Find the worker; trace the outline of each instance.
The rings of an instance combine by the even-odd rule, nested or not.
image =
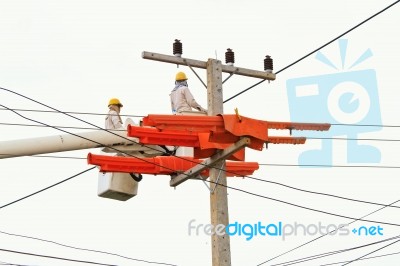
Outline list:
[[[105,119],[105,128],[108,130],[123,129],[122,118],[121,120],[120,113],[121,109],[123,106],[119,99],[115,98],[111,98],[108,103],[109,111]],[[140,182],[142,179],[142,175],[139,173],[129,173],[132,178],[137,182]],[[119,152],[115,155],[120,156],[125,156],[128,154]]]
[[[192,108],[205,113],[208,111],[200,106],[196,101],[190,91],[188,87],[187,78],[185,72],[177,72],[175,79],[175,86],[170,95],[171,105],[173,115],[174,114],[178,114],[187,111],[192,111]]]
[[[120,114],[121,109],[123,106],[121,102],[116,98],[111,98],[108,103],[109,111],[105,119],[105,128],[108,129],[119,129],[123,128],[122,121]]]

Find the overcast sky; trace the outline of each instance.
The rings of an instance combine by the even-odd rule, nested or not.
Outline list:
[[[183,42],[183,57],[205,61],[209,58],[216,58],[224,62],[225,49],[230,48],[235,52],[236,66],[263,71],[263,60],[267,54],[273,58],[275,73],[330,41],[394,2],[390,1],[239,1],[98,1],[2,0],[0,6],[0,86],[65,112],[106,113],[108,100],[116,96],[124,103],[122,113],[137,122],[147,114],[170,114],[169,94],[174,85],[176,71],[185,71],[192,94],[202,106],[207,107],[207,93],[202,84],[188,67],[147,60],[141,58],[142,50],[172,55],[172,42],[177,38]],[[333,125],[331,131],[314,135],[305,131],[298,134],[318,138],[309,140],[303,145],[271,145],[262,151],[246,150],[246,161],[255,161],[262,164],[252,177],[276,183],[269,183],[248,178],[228,178],[228,186],[242,190],[228,189],[230,223],[308,225],[337,226],[354,220],[309,210],[314,209],[343,216],[359,218],[383,207],[369,203],[363,203],[295,190],[277,183],[305,190],[387,205],[399,200],[399,127],[398,108],[399,90],[398,79],[400,6],[396,5],[322,49],[279,73],[275,81],[263,83],[224,104],[224,113],[233,113],[237,106],[241,115],[261,120],[311,122],[325,122],[350,125]],[[115,265],[150,265],[157,262],[173,265],[211,265],[211,238],[205,234],[189,235],[188,223],[195,218],[194,225],[210,223],[209,190],[202,182],[188,181],[174,189],[169,186],[170,176],[145,175],[139,186],[138,196],[124,202],[97,197],[98,170],[94,169],[47,190],[10,205],[5,205],[90,168],[85,159],[89,152],[100,153],[99,148],[48,155],[75,157],[79,159],[62,158],[24,157],[0,160],[0,243],[0,263],[15,265],[78,265],[82,263],[19,254],[14,251]],[[382,234],[368,235],[328,235],[264,264],[269,265],[354,247],[399,236],[400,217],[398,208],[388,207],[365,218],[376,222],[359,221],[347,226],[349,230],[362,227],[381,229]],[[26,126],[37,124],[32,119],[54,126],[87,127],[91,126],[63,114],[18,111],[24,118],[0,106],[0,141],[66,134],[53,128]],[[300,233],[283,239],[278,236],[255,236],[250,241],[244,236],[230,236],[232,265],[258,265],[317,237]],[[322,265],[355,259],[393,242],[394,240],[308,262],[302,265]],[[44,106],[4,90],[0,90],[0,104],[12,109],[49,110]],[[223,85],[224,100],[257,83],[259,79],[234,76]],[[354,262],[354,265],[397,265],[400,254]],[[105,115],[77,115],[81,119],[103,128]],[[370,255],[377,256],[399,252],[400,243],[396,243]],[[297,88],[314,88],[314,98],[301,97]],[[300,167],[306,163],[332,165],[332,167]],[[308,157],[305,151],[322,149],[323,153]],[[196,73],[206,82],[206,70],[196,68]],[[65,246],[108,252],[109,254],[73,249]],[[270,134],[288,136],[289,132],[279,131]],[[361,127],[354,124],[372,124],[376,127]],[[84,129],[67,129],[71,132],[88,131]],[[357,147],[349,139],[359,139]],[[286,203],[299,205],[310,209],[301,208]]]

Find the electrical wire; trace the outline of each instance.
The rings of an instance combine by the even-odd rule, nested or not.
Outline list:
[[[60,129],[57,129],[66,133],[74,135],[78,137],[80,137],[98,144],[104,146],[106,146],[101,143],[97,142],[90,139],[86,138],[80,136],[64,130]],[[47,124],[31,119],[26,117],[22,115],[15,111],[11,110],[9,111],[12,111],[18,115],[24,118],[41,124],[45,125]],[[155,164],[155,163],[147,161],[142,158],[136,157],[134,156],[135,158],[140,159],[146,162],[153,164]],[[251,178],[253,177],[247,177],[252,179],[262,181],[260,180],[262,179]],[[175,170],[173,169],[168,169],[167,167],[163,166],[162,167],[169,170]],[[5,106],[0,104],[0,106],[2,106],[5,108],[9,108]],[[271,181],[269,182],[277,184],[277,182],[273,182]],[[269,181],[262,180],[263,182],[267,182]],[[289,186],[281,184],[281,185],[289,187]],[[116,149],[117,151],[119,150],[117,149]],[[324,193],[319,193],[322,194]],[[298,190],[300,190],[299,188]]]
[[[83,173],[93,169],[97,167],[92,167],[84,171],[66,179],[59,182],[50,186],[40,190],[24,197],[9,203],[2,206],[0,206],[0,209],[13,204],[17,202],[22,200],[39,193],[50,188],[62,183],[75,177]],[[46,125],[46,124],[23,116],[17,112],[12,110],[9,111],[12,111],[22,117],[31,121],[45,125],[50,127],[52,126]],[[89,141],[96,142],[92,140],[83,137],[64,130],[58,129],[68,134],[74,135],[78,137],[83,138]],[[171,264],[159,263],[153,262],[148,262],[151,263],[156,264],[173,265]],[[5,106],[0,104],[0,106],[2,106],[7,109],[8,107]],[[113,149],[119,152],[123,152],[117,149]],[[97,144],[99,144],[103,146],[107,146],[100,143]],[[147,262],[149,261],[145,261],[143,262]],[[136,158],[140,159],[139,157]],[[113,148],[111,147],[109,147],[109,148]]]
[[[362,258],[358,260],[363,260],[374,259],[384,257],[395,255],[399,255],[400,253],[400,252],[393,252],[395,253],[391,253],[380,255],[368,257]],[[340,261],[342,262],[338,262],[326,264],[319,265],[322,266],[327,266],[339,264],[346,262],[348,261]]]
[[[250,195],[262,198],[281,203],[302,209],[308,210],[310,211],[324,214],[337,217],[344,218],[352,220],[362,221],[372,223],[377,223],[394,226],[400,226],[400,224],[385,222],[371,220],[363,219],[356,218],[339,214],[334,213],[316,209],[300,205],[286,201],[266,196],[234,187],[223,184],[209,180],[205,180],[203,181],[208,182],[217,185],[225,187],[229,189],[241,192]],[[195,179],[203,180],[203,179],[199,178],[192,178]]]
[[[1,261],[0,264],[0,265],[4,265],[17,266],[32,266],[34,265],[19,264],[12,263],[8,262]]]
[[[59,156],[43,155],[29,155],[29,157],[47,158],[66,159],[72,159],[76,160],[74,159],[83,160],[87,160],[87,158],[86,157],[82,157],[66,156]],[[2,155],[1,153],[0,155]]]
[[[323,258],[330,256],[339,254],[367,247],[379,244],[396,239],[398,239],[400,236],[395,236],[397,237],[393,237],[386,239],[366,244],[350,248],[323,253],[306,257],[281,263],[275,264],[270,265],[272,266],[286,266],[293,265],[310,261]]]
[[[307,139],[326,140],[342,140],[346,141],[350,140],[355,141],[384,141],[399,142],[400,140],[400,139],[395,139],[375,138],[353,138],[333,137],[306,137]],[[39,127],[63,128],[66,129],[78,129],[93,130],[97,130],[100,128],[94,127],[82,127],[62,126],[53,126],[35,125],[31,124],[13,123],[0,123],[0,125],[15,126]],[[16,111],[17,109],[8,108],[11,110]],[[113,130],[116,131],[126,131],[124,130]]]
[[[400,166],[380,165],[332,165],[312,164],[314,165],[308,164],[288,164],[268,163],[259,163],[259,166],[263,166],[284,167],[315,167],[336,168],[367,168],[396,169],[400,169]],[[43,158],[64,159],[72,159],[87,160],[87,157],[65,156],[43,155],[28,155],[26,156],[32,157]],[[228,172],[225,170],[216,168],[214,169],[222,170]],[[247,177],[249,176],[245,176],[243,177]]]
[[[312,191],[307,190],[298,188],[284,184],[278,182],[266,180],[249,176],[244,176],[250,179],[263,182],[277,185],[281,186],[295,190],[308,193],[326,196],[347,200],[355,202],[370,204],[375,205],[384,206],[388,206],[383,204],[368,201],[364,201],[355,199],[348,198],[330,194]],[[77,157],[64,157],[44,156],[40,156],[38,155],[34,157],[45,157],[60,158],[81,159],[85,159],[87,158]],[[389,207],[400,208],[399,206],[391,206]]]
[[[262,196],[254,193],[249,192],[235,188],[235,190],[241,191],[246,193],[260,196],[265,198],[284,203],[301,208],[330,215],[336,216],[349,219],[356,219],[351,217],[336,214],[319,210],[298,205],[280,200]],[[57,110],[57,109],[54,108],[39,102],[35,100],[23,95],[18,93],[4,88],[0,88],[1,89],[12,93],[35,102],[41,105],[43,105],[50,109]],[[20,116],[24,118],[35,122],[38,123],[46,125],[46,124],[23,116],[14,110],[13,112]],[[98,127],[88,122],[68,114],[65,115],[67,115],[85,123],[89,124],[96,127]],[[64,130],[55,128],[55,129],[60,130],[69,134],[75,135],[82,138],[81,136],[65,131]],[[101,145],[105,146],[104,145],[95,141],[86,138],[83,138]],[[396,224],[380,222],[381,223],[384,224],[400,226],[400,225]],[[369,222],[380,223],[376,221],[374,221],[364,220],[364,221]],[[0,105],[1,106],[8,109],[11,111],[13,111],[7,107],[3,105]],[[137,157],[135,158],[145,161],[143,158]],[[167,167],[163,166],[165,169],[169,169]],[[64,112],[58,110],[61,114],[62,113]],[[100,128],[101,129],[107,131],[106,129]],[[118,151],[117,149],[113,148],[113,149]],[[149,162],[147,162],[153,164],[155,163]],[[130,141],[132,140],[126,139]],[[170,169],[168,170],[172,170],[174,169]],[[112,133],[114,132],[109,132]]]
[[[380,165],[332,165],[312,164],[314,165],[308,164],[291,164],[263,163],[259,163],[259,166],[267,166],[288,167],[316,167],[337,168],[369,168],[396,169],[400,169],[400,166]],[[26,155],[30,157],[44,158],[65,159],[72,159],[87,160],[87,157],[65,156],[43,155]],[[216,169],[225,171],[228,172],[225,170],[216,168]],[[249,176],[245,176],[243,177],[247,177]]]
[[[19,116],[25,119],[44,125],[74,136],[78,137],[97,144],[103,147],[106,147],[122,154],[124,154],[130,157],[134,157],[145,162],[147,162],[151,164],[156,165],[155,163],[147,161],[143,158],[137,157],[120,150],[114,147],[107,145],[105,145],[101,143],[96,141],[79,135],[71,132],[66,131],[62,129],[54,127],[42,122],[26,117],[11,109],[1,104],[0,105],[1,106],[5,108],[7,108]],[[116,135],[124,139],[126,139],[134,143],[138,144],[140,143],[134,142],[134,141],[124,137],[118,135],[111,131],[105,130],[106,131],[114,135]],[[162,167],[169,170],[174,170],[163,166]],[[145,147],[151,148],[149,145]],[[152,148],[152,149],[157,150],[153,148]],[[8,155],[10,154],[5,154]]]
[[[369,138],[351,138],[333,137],[305,137],[308,139],[326,140],[344,140],[349,141],[347,140],[355,141],[359,140],[366,141],[391,141],[396,142],[400,141],[400,139],[389,139],[375,138],[377,139]]]
[[[0,123],[0,125],[15,126],[33,127],[41,127],[48,128],[48,126],[42,125],[29,124],[15,123]],[[68,129],[76,129],[93,130],[98,130],[97,128],[89,127],[77,127],[59,126],[49,126],[55,128],[53,127]],[[10,110],[12,110],[16,111],[18,109],[11,109],[10,107]],[[115,130],[118,131],[125,131],[123,130]]]
[[[275,264],[270,265],[272,266],[286,266],[293,265],[323,258],[351,251],[364,248],[383,243],[389,241],[399,239],[395,242],[400,241],[400,235],[393,237],[391,237],[386,239],[373,242],[370,243],[349,248],[322,253],[315,255],[305,257],[281,263]]]
[[[41,254],[24,252],[20,251],[5,249],[0,248],[0,251],[14,253],[31,256],[40,257],[51,259],[53,259],[67,261],[78,263],[82,263],[98,265],[111,266],[118,266],[115,264],[108,264],[90,261],[83,260],[79,260],[66,258],[54,256],[45,255]]]
[[[13,204],[37,194],[63,183],[76,177],[93,169],[97,167],[91,167],[72,176],[58,182],[54,184],[39,190],[23,197],[6,204],[0,206],[0,209],[2,209]]]
[[[152,262],[136,259],[131,258],[123,256],[113,253],[105,252],[94,250],[79,248],[62,244],[53,241],[45,240],[37,238],[30,237],[13,234],[0,231],[0,233],[11,235],[24,237],[38,240],[56,244],[62,246],[77,249],[95,252],[98,252],[121,257],[128,259],[150,263],[156,264],[171,265],[173,264],[160,263]],[[86,170],[55,184],[39,191],[31,194],[18,200],[12,202],[1,207],[0,208],[0,209],[6,206],[8,206],[14,203],[26,198],[43,191],[54,186],[64,182],[77,176],[95,168],[96,167],[92,167],[92,168]],[[254,195],[260,196],[264,198],[268,198],[254,193],[253,193],[239,189],[228,186],[226,186],[228,188],[243,192]],[[208,182],[213,183],[219,185],[225,186],[225,185],[210,181]],[[358,219],[356,220],[363,221],[369,221],[369,220]],[[379,222],[382,224],[387,224],[389,223],[385,223]],[[390,205],[388,205],[384,207],[388,207]],[[372,222],[377,222],[375,221],[370,221]],[[395,225],[393,224],[388,224],[391,225]],[[281,202],[283,201],[277,200]],[[336,214],[332,214],[335,215],[336,217]]]
[[[331,126],[335,126],[366,127],[381,127],[386,128],[384,127],[393,128],[400,128],[400,125],[380,124],[381,125],[375,124],[362,124],[342,123],[330,123]],[[61,113],[59,111],[49,110],[26,109],[13,108],[12,110],[18,111],[35,112],[58,113],[57,114]],[[69,114],[73,114],[94,115],[98,115],[105,116],[108,114],[104,113],[84,112],[74,112],[64,111],[64,113]],[[134,117],[138,117],[142,118],[147,116],[144,115],[126,115],[120,114],[120,116]],[[8,109],[4,108],[0,108],[0,111],[9,111]],[[309,121],[306,123],[314,123],[310,121]],[[303,121],[297,121],[299,122],[305,122]]]
[[[246,193],[250,193],[246,191],[245,191],[230,187],[227,186],[227,188],[238,190]],[[262,180],[256,179],[257,180],[265,182],[264,181],[266,180]],[[218,184],[220,183],[215,183],[214,181],[214,184]],[[94,167],[90,169],[87,170],[90,170],[94,168]],[[389,206],[390,205],[386,205],[385,207]],[[255,193],[251,193],[249,194],[253,194]],[[4,206],[0,208],[6,207]],[[316,193],[319,194],[321,193]],[[262,195],[257,195],[260,196]],[[221,183],[220,185],[222,185]],[[36,194],[35,192],[34,194]],[[393,225],[392,223],[391,225]],[[368,253],[367,255],[369,255]]]
[[[77,247],[60,243],[55,241],[43,239],[40,238],[23,235],[5,232],[4,231],[0,231],[1,234],[10,235],[8,236],[13,236],[30,239],[34,240],[48,243],[53,244],[64,247],[77,250],[93,252],[108,255],[114,256],[133,261],[142,262],[152,264],[164,265],[173,266],[177,266],[174,264],[172,264],[160,262],[151,261],[140,259],[130,257],[122,255],[115,253],[91,249]]]
[[[33,99],[29,97],[8,89],[1,87],[0,86],[0,90],[3,90],[19,96],[23,98],[27,99],[38,104],[46,107],[54,111],[56,111],[60,113],[70,117],[87,124],[92,126],[98,129],[119,137],[128,141],[132,143],[141,145],[153,150],[160,151],[150,146],[143,145],[133,140],[119,135],[109,130],[103,128],[79,118],[69,114],[50,106]],[[19,116],[31,121],[44,125],[51,127],[55,129],[81,138],[102,145],[101,143],[97,142],[70,132],[66,131],[35,120],[33,119],[28,118],[20,114],[12,109],[0,104],[0,106],[2,106],[8,110],[13,112]],[[104,146],[131,157],[135,157],[136,158],[144,161],[141,157],[136,157],[125,152],[124,152],[112,147],[103,145]],[[168,168],[163,167],[166,169]]]
[[[29,97],[11,90],[4,88],[0,87],[0,89],[11,93],[17,95],[21,97],[29,100],[38,104],[46,107],[52,110],[70,117],[89,125],[93,126],[93,127],[103,131],[105,131],[111,134],[119,137],[133,143],[139,144],[131,139],[121,136],[111,131],[98,126],[92,123],[86,121],[80,118],[74,116],[63,111],[57,109],[45,104],[33,99]],[[37,121],[32,119],[27,118],[12,109],[7,107],[3,105],[0,105],[1,106],[2,106],[6,109],[13,112],[22,117],[28,120],[44,125],[46,125],[53,128],[64,132],[68,134],[74,134],[69,132],[64,131],[52,126]]]
[[[30,121],[50,127],[68,134],[90,141],[97,144],[114,150],[118,152],[126,155],[160,167],[165,169],[174,171],[174,169],[169,168],[165,166],[158,165],[155,163],[147,161],[140,157],[135,156],[119,150],[113,147],[105,145],[99,142],[78,135],[64,130],[30,118],[24,116],[20,114],[16,111],[1,104],[0,105],[6,109],[16,114],[21,117]],[[106,129],[99,127],[91,123],[71,115],[52,107],[26,96],[11,90],[4,88],[0,87],[0,89],[17,95],[21,97],[29,100],[53,110],[54,110],[85,123],[95,127],[99,129],[110,133],[119,137],[127,140],[130,142],[144,146],[154,150],[160,151],[156,149],[149,146],[143,145],[131,139],[126,138]],[[173,156],[192,162],[191,160],[173,155]]]
[[[350,198],[340,196],[332,194],[313,191],[308,190],[295,187],[278,182],[274,181],[267,180],[250,176],[242,176],[244,177],[253,180],[272,184],[285,187],[294,190],[300,191],[306,193],[314,194],[324,196],[332,197],[336,198],[355,202],[368,204],[382,206],[386,206],[396,208],[400,208],[400,206],[390,206],[383,204],[374,202],[366,201]],[[78,159],[85,160],[88,158],[82,157],[77,157],[61,156],[57,156],[35,155],[29,155],[32,157],[52,158],[67,159]],[[224,170],[225,172],[230,173],[229,171]],[[400,166],[398,167],[395,168],[400,168]],[[220,169],[218,170],[222,170],[224,169]],[[171,170],[173,169],[168,169]]]
[[[280,200],[267,197],[264,198],[266,198],[298,207],[310,210],[317,212],[325,213],[326,214],[350,219],[354,219],[354,218],[337,214],[332,213],[314,209],[298,205]],[[91,141],[100,145],[104,146],[106,146],[98,142],[83,137],[61,129],[57,129],[69,134],[76,135],[74,136],[80,137],[89,141]],[[12,111],[15,113],[20,116],[24,118],[35,122],[38,123],[46,125],[46,124],[26,117],[22,115],[15,111]],[[151,164],[156,165],[158,165],[155,163],[146,161],[145,159],[138,157],[133,156],[136,157],[134,158],[140,159]],[[394,224],[381,222],[379,223],[400,226],[400,224]],[[159,166],[169,170],[175,170],[164,166]],[[377,221],[373,221],[365,220],[363,221],[377,223]],[[245,193],[257,195],[259,195],[254,193],[248,192]],[[5,108],[9,108],[5,106],[0,104],[0,106],[2,106]],[[246,191],[238,189],[234,189],[244,192]],[[119,151],[118,149],[113,148],[114,150]]]
[[[276,72],[274,73],[277,74],[289,68],[303,60],[311,55],[327,46],[357,28],[370,20],[380,14],[392,7],[400,2],[400,0],[398,0],[371,16],[361,22],[340,35],[321,46],[305,55],[299,59],[288,65]],[[247,91],[266,81],[265,79],[260,81],[246,89],[238,93],[224,101],[222,102],[225,103],[233,99]]]
[[[400,169],[400,166],[390,165],[337,165],[333,164],[333,165],[313,164],[287,164],[269,163],[259,163],[260,166],[269,166],[288,167],[315,167],[332,168],[330,167],[337,168],[374,168],[393,169]]]
[[[276,73],[277,74],[282,71],[288,68],[302,60],[307,57],[313,53],[326,46],[332,42],[336,40],[349,32],[354,29],[361,25],[372,18],[380,13],[381,13],[395,4],[396,4],[400,1],[396,1],[396,2],[389,6],[383,10],[379,12],[373,16],[364,21],[351,29],[335,39],[314,51],[302,58],[284,68]],[[393,244],[399,241],[399,240],[397,241],[390,244]],[[372,254],[370,253],[365,256]],[[241,190],[239,190],[243,192],[245,191]],[[102,265],[106,265],[104,264],[99,264]],[[361,256],[359,259],[362,258]],[[5,206],[1,207],[2,208]],[[347,218],[349,217],[344,217]],[[221,183],[220,185],[222,185]],[[224,102],[225,104],[225,101]]]
[[[33,193],[9,203],[2,206],[0,206],[0,209],[11,205],[22,200],[32,196],[50,188],[69,180],[77,176],[93,169],[97,167],[92,167],[79,173],[50,186]],[[160,263],[147,261],[137,259],[133,259],[134,260],[139,261],[156,264],[171,265],[173,264]],[[35,122],[44,124],[44,123],[25,117],[14,111],[17,115],[19,115],[24,118]],[[75,134],[69,132],[63,131],[66,133],[70,134],[75,135]],[[120,256],[121,255],[110,253],[108,253],[118,256]],[[131,259],[133,258],[125,257],[123,257],[127,259]],[[6,106],[2,105],[4,108],[8,108]],[[88,139],[87,140],[95,142],[92,140]],[[117,149],[116,148],[117,151],[122,152]],[[75,136],[82,137],[78,135],[77,135]],[[103,145],[101,146],[105,146],[107,145]]]
[[[272,258],[265,261],[257,265],[258,266],[262,265],[268,262],[270,262],[278,258],[288,254],[298,249],[307,245],[324,237],[344,227],[354,223],[362,219],[380,211],[386,208],[387,207],[397,203],[398,202],[400,202],[400,199],[397,200],[391,203],[384,207],[382,207],[378,209],[352,221],[346,224],[344,224],[340,226],[336,229],[321,235],[313,239],[295,247]]]
[[[348,200],[361,203],[364,203],[376,205],[385,206],[384,204],[377,203],[366,201],[352,199],[335,195],[324,193],[317,192],[301,189],[297,188],[287,185],[283,184],[278,182],[261,179],[248,176],[245,176],[250,179],[259,181],[273,184],[283,186],[287,188],[293,189],[299,191],[326,196],[333,197],[341,199]],[[95,142],[95,141],[86,138],[84,139]],[[393,207],[400,208],[400,207],[396,206],[391,206]],[[40,123],[42,123],[38,121],[36,121],[34,122]],[[63,130],[62,131],[69,133],[71,133]],[[97,144],[101,145],[103,144],[99,143]],[[31,118],[28,118],[24,117],[24,118],[29,119]],[[14,111],[14,112],[18,114],[18,113]],[[168,170],[172,170],[174,169],[170,169]],[[145,161],[144,158],[143,161]]]
[[[384,246],[380,248],[366,254],[354,260],[348,262],[342,265],[342,266],[347,265],[351,263],[359,260],[365,257],[378,251],[388,247],[389,246],[394,244],[400,241],[400,240],[396,240],[398,241],[395,241]]]
[[[13,109],[17,111],[31,112],[35,112],[50,113],[61,113],[58,111],[50,110],[46,110],[28,109]],[[106,116],[107,114],[108,113],[103,113],[85,112],[72,112],[66,111],[63,113],[72,114],[89,115],[93,115]],[[143,117],[145,116],[137,115],[125,115],[121,114],[120,116],[139,117]],[[4,108],[0,108],[0,111],[6,111],[8,110]]]
[[[333,126],[347,126],[364,127],[382,127],[395,128],[399,128],[400,126],[400,125],[392,125],[384,124],[386,125],[369,124],[360,124],[338,123],[330,123],[332,127]]]
[[[246,193],[252,195],[257,196],[275,201],[287,204],[293,206],[309,210],[335,216],[350,219],[356,219],[354,218],[342,215],[332,213],[307,207],[302,206],[288,202],[281,200],[263,196],[258,194],[246,191],[236,188],[229,187],[229,188]],[[361,221],[369,222],[385,224],[390,225],[400,226],[399,224],[388,223],[384,222],[380,222],[368,220],[363,220]],[[34,121],[40,123],[42,122]],[[4,106],[5,105],[2,105],[6,108],[8,108]],[[16,113],[19,115],[21,114]],[[66,132],[69,133],[71,132]],[[207,181],[210,182],[212,181]]]
[[[374,138],[352,138],[332,137],[306,137],[307,139],[326,140],[339,140],[350,141],[348,140],[357,141],[382,141],[399,142],[400,140],[400,139],[394,139]],[[39,127],[63,128],[68,129],[81,129],[94,130],[98,130],[99,128],[79,127],[56,126],[50,126],[38,125],[26,124],[18,123],[20,124],[14,123],[0,123],[0,125],[17,126]],[[17,109],[13,109],[9,108],[9,109],[14,111]],[[126,131],[124,130],[114,130],[117,131]]]
[[[319,192],[303,189],[292,186],[287,185],[279,182],[268,180],[253,177],[249,176],[246,176],[246,178],[253,180],[267,183],[280,186],[294,190],[306,193],[318,195],[323,196],[336,198],[349,201],[374,205],[387,207],[400,208],[400,206],[387,206],[389,205],[374,202],[366,201],[350,198],[340,196],[332,194]]]

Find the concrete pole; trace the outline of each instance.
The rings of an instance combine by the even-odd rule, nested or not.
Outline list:
[[[218,170],[221,169],[225,170],[225,159],[220,162],[213,166],[215,167],[210,169],[210,186],[215,189],[210,195],[210,201],[211,223],[214,227],[219,224],[223,224],[227,226],[229,222],[227,191],[226,185],[227,183],[225,171]],[[220,60],[210,59],[207,62],[207,87],[208,109],[208,115],[217,115],[223,113],[223,101],[222,78],[222,65]],[[220,236],[216,234],[212,234],[212,266],[231,266],[230,238],[227,234]],[[214,182],[222,185],[215,185]]]

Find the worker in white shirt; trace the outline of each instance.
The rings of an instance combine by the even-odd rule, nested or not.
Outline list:
[[[123,129],[122,118],[121,120],[120,113],[121,109],[123,106],[121,102],[116,98],[111,98],[108,103],[109,111],[105,119],[105,128],[108,130]],[[140,182],[142,179],[142,175],[139,173],[129,173],[130,175],[135,181]],[[127,154],[118,152],[116,156],[126,156]]]
[[[123,106],[121,102],[116,98],[111,98],[108,103],[109,111],[105,119],[105,128],[108,129],[119,129],[123,128],[122,121],[120,114],[121,109]]]
[[[189,90],[187,82],[187,78],[184,72],[177,72],[175,79],[175,86],[170,95],[172,114],[179,114],[186,111],[192,111],[192,108],[201,112],[206,113],[208,111],[198,104]]]

